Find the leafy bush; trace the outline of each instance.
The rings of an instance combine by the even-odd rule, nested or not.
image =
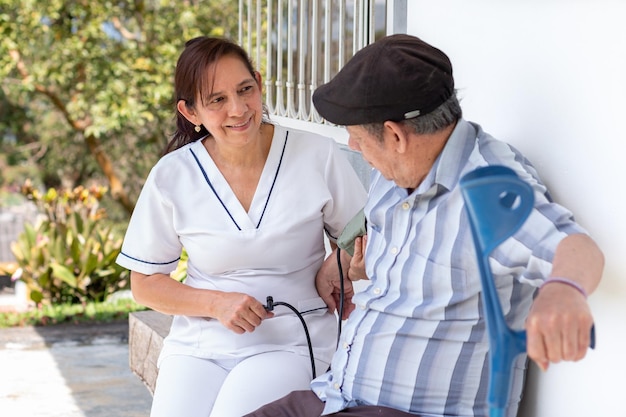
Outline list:
[[[0,312],[0,329],[4,328],[30,326],[44,326],[65,323],[79,324],[80,323],[103,323],[127,320],[130,312],[145,310],[147,308],[136,303],[131,299],[119,299],[114,301],[109,301],[100,303],[96,302],[90,302],[84,305],[75,304],[44,305],[39,308],[21,312]]]
[[[35,225],[26,222],[23,232],[11,246],[18,265],[14,278],[23,281],[27,286],[31,300],[38,304],[61,304],[86,303],[90,301],[103,301],[110,294],[129,287],[129,272],[114,262],[121,249],[122,237],[116,234],[113,226],[107,223],[104,210],[99,207],[99,202],[107,191],[105,187],[94,186],[88,189],[80,186],[70,190],[58,190],[51,188],[43,195],[27,181],[22,188],[22,194],[35,203],[42,215]]]

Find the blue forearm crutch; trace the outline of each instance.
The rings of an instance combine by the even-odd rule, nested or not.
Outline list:
[[[488,401],[490,409],[490,417],[500,417],[504,415],[511,385],[513,360],[520,354],[526,352],[526,332],[513,330],[506,324],[489,265],[489,256],[496,247],[517,231],[526,220],[533,208],[534,196],[532,188],[518,177],[513,170],[503,166],[490,166],[477,169],[465,175],[459,182],[469,219],[478,259],[483,296],[482,301],[490,344],[490,375],[488,393]],[[591,347],[595,344],[595,332],[592,326]]]

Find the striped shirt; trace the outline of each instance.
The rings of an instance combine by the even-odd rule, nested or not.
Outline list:
[[[488,343],[479,295],[481,287],[476,254],[459,186],[460,177],[478,167],[495,164],[509,166],[535,190],[535,207],[522,228],[492,252],[490,264],[504,313],[510,327],[522,329],[536,289],[549,274],[556,246],[567,234],[586,233],[574,220],[571,212],[554,202],[531,164],[515,149],[483,132],[480,126],[461,119],[431,170],[419,187],[410,194],[374,171],[365,212],[368,222],[368,244],[365,256],[367,273],[371,280],[369,286],[352,298],[357,307],[344,325],[338,348],[329,371],[312,382],[312,388],[325,403],[324,415],[355,405],[382,405],[425,416],[488,416],[487,392],[488,378]],[[522,356],[517,360],[507,416],[515,417],[522,389],[527,357]]]

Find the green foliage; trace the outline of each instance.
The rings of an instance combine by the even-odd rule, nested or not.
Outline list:
[[[31,300],[38,304],[83,303],[90,301],[101,301],[114,292],[129,287],[129,272],[114,262],[121,249],[122,237],[114,232],[111,225],[106,222],[104,211],[99,208],[99,202],[107,191],[104,187],[93,187],[89,189],[78,187],[72,190],[57,191],[51,187],[44,195],[27,183],[22,189],[22,193],[35,204],[44,215],[35,225],[27,223],[23,232],[11,246],[18,268],[15,275],[27,285]]]
[[[180,259],[178,263],[177,268],[169,275],[174,279],[180,282],[184,281],[187,276],[187,271],[188,255],[185,249],[183,248]]]
[[[115,301],[99,302],[91,302],[84,304],[71,304],[45,305],[38,308],[23,312],[0,312],[0,328],[18,327],[27,326],[41,326],[52,325],[62,323],[95,323],[111,322],[121,320],[127,320],[129,312],[145,310],[146,308],[136,303],[131,299],[120,299]]]
[[[199,35],[221,35],[233,38],[237,36],[237,2],[230,0],[197,1],[193,0],[100,0],[0,0],[0,151],[7,155],[6,181],[21,183],[33,173],[19,167],[35,166],[40,175],[32,180],[45,188],[62,186],[73,187],[94,180],[108,184],[115,202],[125,192],[133,202],[149,169],[158,158],[174,128],[173,73],[177,58],[186,40]]]

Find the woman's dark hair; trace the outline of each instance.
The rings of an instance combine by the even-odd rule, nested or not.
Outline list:
[[[184,100],[187,107],[192,108],[196,105],[196,97],[208,97],[212,89],[212,80],[207,75],[207,69],[224,56],[233,55],[240,58],[253,77],[255,73],[254,66],[245,50],[235,43],[227,39],[202,36],[186,41],[185,47],[177,62],[174,81],[174,93],[176,113],[176,131],[164,150],[163,155],[210,134],[202,125],[199,132],[195,132],[195,125],[188,121],[178,110],[176,106],[179,100]]]

